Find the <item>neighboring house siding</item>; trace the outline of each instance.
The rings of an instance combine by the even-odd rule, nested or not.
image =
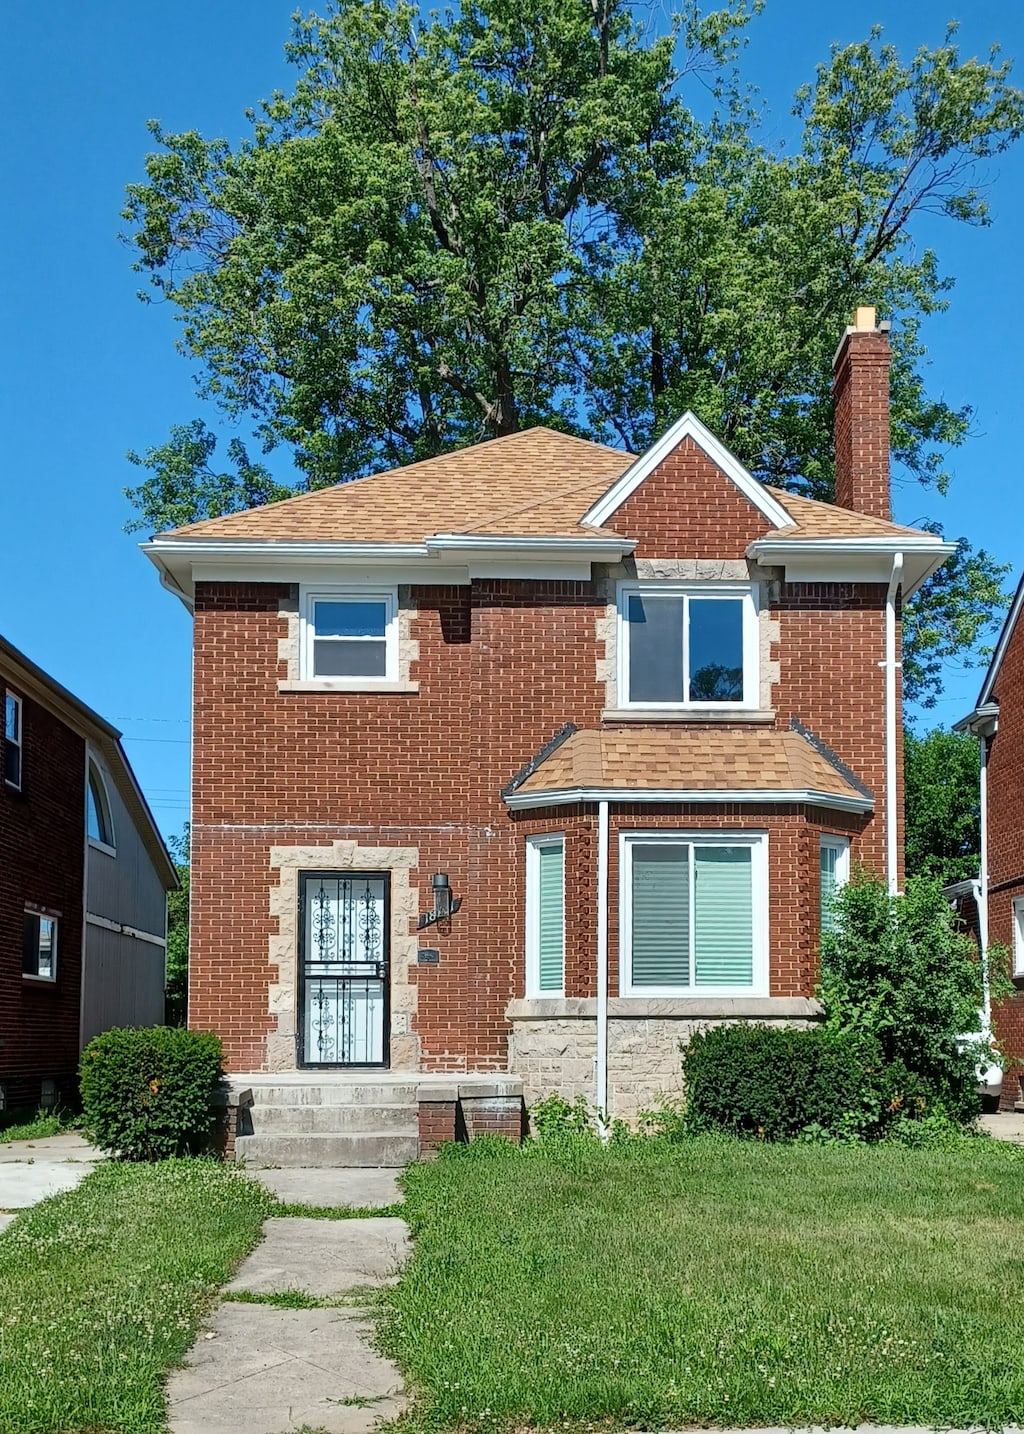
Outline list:
[[[989,815],[988,828],[989,854],[989,939],[1013,949],[1013,899],[1024,896],[1024,623],[1018,620],[1010,637],[996,680],[993,695],[999,706],[998,729],[989,742],[988,765]],[[993,1015],[997,1035],[1012,1064],[1003,1086],[1003,1103],[1011,1105],[1020,1098],[1020,1076],[1024,1063],[1024,978],[1014,981],[1020,994],[998,1007]]]
[[[90,913],[162,937],[166,927],[166,893],[163,879],[156,869],[139,832],[128,813],[112,777],[94,753],[93,757],[103,772],[115,835],[115,856],[90,845],[88,852],[88,909]]]
[[[157,1025],[162,1023],[164,1015],[165,953],[163,947],[87,923],[83,988],[81,1041],[83,1046],[95,1035],[112,1027]]]
[[[21,793],[14,792],[0,780],[0,1083],[5,1084],[8,1107],[37,1105],[42,1080],[56,1080],[61,1098],[71,1103],[77,1087],[83,917],[82,894],[84,863],[85,741],[29,696],[23,695],[24,762]],[[52,985],[22,979],[23,921],[26,901],[59,914],[56,980]],[[0,669],[0,686],[18,693],[17,685],[6,682]]]

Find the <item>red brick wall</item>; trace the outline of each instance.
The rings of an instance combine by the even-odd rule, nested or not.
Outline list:
[[[23,770],[20,794],[0,780],[0,1082],[6,1086],[7,1107],[37,1106],[42,1079],[56,1080],[62,1100],[73,1103],[77,1089],[81,984],[84,858],[85,742],[49,712],[4,679],[0,671],[0,698],[6,689],[23,698]],[[26,901],[59,912],[56,984],[52,985],[22,980],[23,915]]]
[[[1012,900],[1024,895],[1024,624],[1018,621],[1005,651],[993,694],[999,705],[998,730],[988,743],[989,940],[1013,948]],[[995,1011],[994,1024],[1003,1049],[1017,1064],[1004,1083],[1004,1101],[1018,1096],[1018,1072],[1024,1068],[1024,979],[1017,979],[1020,994]]]
[[[433,871],[446,871],[464,904],[447,931],[432,926],[423,941],[440,949],[439,965],[414,967],[422,1068],[453,1071],[503,1069],[506,1059],[505,1004],[523,993],[523,844],[529,831],[567,832],[567,991],[582,995],[593,991],[596,837],[594,814],[567,808],[513,817],[499,791],[566,721],[596,727],[606,700],[596,663],[604,654],[594,624],[602,605],[591,583],[478,580],[466,588],[414,587],[412,635],[419,645],[414,694],[278,693],[278,640],[288,633],[277,606],[290,589],[278,585],[198,584],[196,610],[191,1025],[220,1031],[233,1070],[260,1070],[265,1060],[269,939],[277,924],[269,916],[270,847],[324,845],[338,839],[420,849],[420,865],[410,876],[426,910]],[[775,698],[780,729],[796,714],[858,772],[883,807],[883,721],[884,589],[782,587],[772,613],[780,619],[782,676]],[[855,855],[880,866],[885,852],[880,820],[739,808],[714,812],[701,808],[617,810],[612,845],[610,933],[613,982],[617,980],[616,841],[617,826],[765,827],[770,831],[772,990],[777,995],[810,994],[816,961],[819,825],[855,835]],[[644,541],[651,552],[736,558],[766,525],[729,484],[694,515],[687,494],[702,477],[693,454],[686,454],[659,490],[657,474],[623,506],[661,535]]]

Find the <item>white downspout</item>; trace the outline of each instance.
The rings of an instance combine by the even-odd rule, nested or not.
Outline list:
[[[985,1029],[991,1030],[991,1006],[988,953],[989,937],[988,906],[988,889],[989,883],[988,860],[987,813],[988,802],[987,791],[987,763],[988,735],[979,734],[980,754],[980,845],[979,878],[977,885],[977,904],[983,980],[983,998]]]
[[[898,883],[897,754],[897,736],[900,714],[897,709],[896,598],[903,576],[903,553],[895,553],[893,559],[893,565],[887,593],[885,637],[885,693],[886,723],[885,746],[886,788],[886,863],[888,891],[892,896],[898,892]]]
[[[607,1111],[608,1069],[608,875],[609,809],[607,801],[600,801],[598,807],[597,938],[597,963],[595,1103],[598,1113],[599,1129],[602,1139],[607,1139],[608,1133]]]

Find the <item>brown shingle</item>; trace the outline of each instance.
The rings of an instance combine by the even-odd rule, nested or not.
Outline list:
[[[429,536],[445,533],[516,537],[588,537],[605,530],[582,526],[580,519],[634,460],[629,454],[539,426],[403,467],[224,517],[206,520],[165,533],[163,538],[333,541],[379,543],[421,543]],[[795,522],[777,531],[785,538],[896,536],[918,535],[918,531],[771,488],[767,489],[787,510]]]
[[[583,730],[574,734],[551,754],[516,791],[521,794],[587,789],[594,790],[765,791],[811,791],[842,798],[864,798],[816,748],[797,732],[696,726],[670,729],[651,726],[622,729]]]

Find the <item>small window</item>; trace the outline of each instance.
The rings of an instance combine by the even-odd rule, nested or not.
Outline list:
[[[620,651],[620,701],[623,706],[720,708],[756,706],[758,693],[756,611],[750,586],[711,584],[688,587],[670,583],[624,584],[620,590],[619,615]]]
[[[396,592],[324,592],[307,594],[304,631],[303,677],[350,684],[397,680]]]
[[[820,843],[820,928],[822,932],[832,931],[835,925],[833,899],[836,891],[849,881],[849,839],[841,836],[822,836]]]
[[[98,767],[90,760],[88,770],[87,797],[87,834],[90,841],[95,844],[113,850],[115,846],[114,833],[108,796],[104,779]]]
[[[24,915],[23,938],[23,975],[33,979],[52,981],[56,980],[57,938],[58,921],[56,917],[26,910]]]
[[[527,997],[555,996],[564,994],[565,925],[564,920],[564,838],[560,835],[548,835],[527,840]]]
[[[623,837],[621,870],[623,963],[621,986],[622,995],[751,994],[766,988],[767,891],[764,837],[756,836],[702,837],[663,837],[654,834]]]
[[[4,758],[4,779],[12,787],[20,789],[22,784],[23,746],[22,703],[20,698],[8,692],[5,697]]]
[[[1013,900],[1012,906],[1013,918],[1013,973],[1015,977],[1024,976],[1024,897],[1018,897]]]

